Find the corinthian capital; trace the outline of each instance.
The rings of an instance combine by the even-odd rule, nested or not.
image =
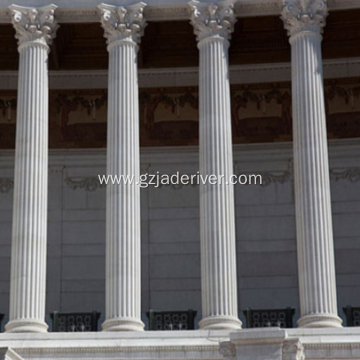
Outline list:
[[[98,7],[101,13],[101,24],[104,29],[104,35],[107,39],[107,43],[109,44],[114,41],[119,40],[129,40],[140,44],[140,40],[146,26],[146,22],[143,15],[143,12],[146,4],[141,2],[140,3],[126,7],[120,7],[104,4],[100,4]]]
[[[57,7],[56,5],[50,5],[39,8],[33,8],[23,7],[15,5],[9,6],[12,17],[12,22],[16,32],[15,36],[18,40],[19,45],[29,42],[37,42],[46,45],[50,45],[56,34],[56,31],[59,27],[54,17],[54,14]]]
[[[321,33],[326,22],[326,18],[328,14],[327,0],[283,0],[284,4],[281,17],[290,36],[294,35],[302,31],[311,31]]]
[[[195,0],[188,3],[191,9],[191,22],[198,41],[211,37],[218,37],[226,39],[229,39],[233,30],[236,19],[234,11],[234,6],[235,0],[228,0],[217,3],[201,3]]]

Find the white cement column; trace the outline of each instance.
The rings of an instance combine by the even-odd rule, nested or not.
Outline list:
[[[100,4],[99,8],[101,12],[101,21],[107,39],[109,56],[108,105],[107,170],[108,175],[125,175],[134,176],[135,181],[139,181],[140,171],[139,138],[139,110],[137,64],[137,55],[138,45],[145,26],[143,15],[144,3],[140,3],[126,8]],[[140,331],[145,327],[141,320],[141,297],[140,208],[140,187],[134,182],[131,184],[107,185],[106,222],[106,319],[103,325],[103,331]]]
[[[294,164],[295,186],[297,241],[301,317],[298,322],[299,327],[340,327],[342,322],[337,315],[337,306],[332,222],[330,190],[326,122],[324,104],[321,43],[322,39],[321,35],[328,12],[326,0],[284,0],[282,18],[289,33],[292,53],[292,87]]]
[[[10,290],[10,319],[6,327],[6,332],[46,332],[48,327],[45,322],[45,300],[47,233],[48,147],[48,74],[47,63],[50,43],[55,34],[57,27],[54,17],[55,5],[51,5],[40,8],[28,8],[11,5],[10,10],[19,45],[20,60],[18,84],[15,163],[12,244]]]
[[[235,21],[234,8],[234,0],[213,4],[192,1],[189,4],[191,11],[191,20],[197,37],[200,54],[199,77],[200,117],[200,172],[203,176],[210,175],[223,175],[227,180],[233,173],[232,138],[231,129],[230,98],[228,54],[229,39]],[[202,299],[202,319],[198,326],[203,329],[236,329],[242,327],[238,317],[235,226],[233,185],[226,185],[223,180],[221,185],[204,184],[200,186],[200,223]]]

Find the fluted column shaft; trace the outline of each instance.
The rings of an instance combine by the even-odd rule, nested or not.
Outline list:
[[[287,29],[289,30],[292,56],[293,143],[294,149],[294,162],[296,217],[297,243],[301,316],[297,324],[301,327],[336,327],[341,326],[341,320],[337,315],[337,307],[335,273],[333,236],[330,191],[326,122],[324,103],[321,45],[322,38],[321,33],[327,13],[326,0],[308,0],[304,2],[294,0],[285,2],[283,17]]]
[[[134,182],[130,184],[107,185],[106,220],[106,319],[103,325],[103,331],[139,331],[145,327],[141,320],[141,297],[140,208],[140,188],[138,184],[140,172],[139,137],[139,115],[138,92],[137,63],[137,45],[136,36],[140,37],[140,32],[144,25],[142,17],[143,3],[129,8],[118,8],[102,4],[99,7],[102,12],[102,24],[105,30],[105,35],[108,39],[109,63],[108,100],[107,171],[108,175],[128,175],[134,177]],[[126,23],[127,21],[119,17],[119,12],[130,21],[137,14],[135,26],[140,26],[136,33],[128,28],[129,36],[122,36],[123,32],[115,28],[114,23]]]
[[[214,5],[204,4],[194,1],[189,4],[193,11],[192,20],[199,41],[198,46],[200,53],[199,79],[200,123],[200,172],[203,176],[210,175],[224,175],[224,179],[229,179],[233,172],[232,141],[231,127],[228,49],[229,45],[228,38],[235,20],[233,9],[233,1],[227,1]],[[236,256],[235,235],[234,192],[233,185],[229,184],[224,180],[221,184],[213,185],[209,183],[200,185],[200,226],[201,260],[202,306],[202,319],[199,324],[200,328],[207,329],[234,329],[242,327],[238,318]]]
[[[12,243],[10,291],[10,307],[9,322],[6,326],[6,332],[46,332],[48,327],[45,322],[46,269],[47,227],[48,133],[48,83],[47,62],[49,49],[48,44],[51,38],[46,38],[47,34],[41,27],[46,26],[54,31],[56,27],[53,17],[55,6],[50,6],[38,9],[23,8],[14,5],[10,7],[13,17],[13,22],[19,42],[20,61],[18,83],[15,162]],[[30,30],[26,30],[26,24],[30,28],[34,25],[40,32],[34,36]]]

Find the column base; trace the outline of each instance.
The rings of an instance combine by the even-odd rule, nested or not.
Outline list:
[[[342,327],[342,321],[338,316],[331,314],[310,314],[312,315],[307,315],[302,317],[297,321],[298,327],[313,328],[324,328],[328,327],[333,328],[333,327],[337,328]]]
[[[145,326],[143,322],[137,319],[133,318],[127,318],[124,317],[120,318],[114,318],[105,320],[105,321],[102,325],[103,332],[104,331],[108,332],[123,331],[144,331],[144,326]]]
[[[33,319],[19,319],[17,320],[12,320],[8,322],[5,326],[5,332],[10,333],[43,333],[47,332],[48,328],[48,325],[44,322],[39,320]]]
[[[205,330],[228,330],[226,329],[232,330],[232,329],[236,330],[241,328],[242,327],[242,323],[238,318],[231,316],[219,315],[215,315],[217,316],[210,316],[203,319],[199,322],[199,328]]]

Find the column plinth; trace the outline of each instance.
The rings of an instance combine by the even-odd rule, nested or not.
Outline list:
[[[145,328],[141,320],[141,273],[140,232],[140,188],[138,184],[140,173],[139,132],[138,78],[137,73],[137,48],[146,23],[143,17],[144,2],[126,8],[100,4],[99,8],[101,12],[101,22],[108,42],[109,60],[107,160],[107,175],[133,176],[135,181],[131,184],[107,185],[106,218],[106,319],[102,326],[104,331],[141,331]]]
[[[200,55],[199,74],[200,128],[199,134],[200,164],[200,172],[203,176],[210,175],[224,175],[224,179],[229,179],[233,172],[232,142],[230,104],[229,70],[228,59],[229,36],[232,31],[235,20],[234,9],[234,1],[227,1],[216,4],[209,4],[192,1],[189,4],[192,14],[191,19],[197,38]],[[200,184],[200,221],[202,304],[202,319],[198,325],[203,329],[237,329],[242,326],[238,316],[235,229],[234,200],[234,192],[233,185],[223,182],[217,185],[205,184]]]
[[[301,317],[298,322],[299,327],[340,327],[342,322],[337,313],[336,285],[330,190],[327,138],[322,69],[322,55],[321,50],[322,32],[328,12],[326,0],[284,0],[284,7],[282,13],[282,18],[289,33],[290,37],[292,60],[293,141],[294,151],[294,171],[296,215],[297,244]]]
[[[49,45],[56,32],[57,25],[54,19],[55,4],[40,8],[29,8],[13,5],[9,7],[12,15],[12,22],[16,31],[16,37],[19,41],[19,49],[20,57],[18,87],[16,131],[13,220],[12,235],[11,271],[10,286],[10,307],[9,322],[5,325],[6,332],[46,332],[48,327],[45,322],[45,302],[47,230],[48,131],[48,73],[47,65]]]

